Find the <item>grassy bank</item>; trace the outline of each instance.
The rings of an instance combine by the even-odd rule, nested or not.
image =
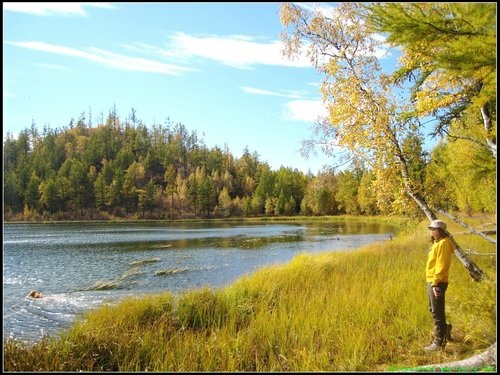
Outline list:
[[[317,255],[301,254],[285,265],[266,267],[224,288],[216,290],[202,289],[185,292],[177,296],[168,293],[127,300],[113,306],[105,306],[88,313],[68,331],[58,338],[48,338],[31,347],[12,341],[4,342],[4,370],[11,371],[385,371],[466,358],[483,350],[496,340],[496,255],[470,256],[490,277],[481,283],[474,282],[460,262],[454,256],[450,276],[450,286],[447,293],[447,318],[453,325],[453,340],[443,352],[427,354],[422,349],[432,338],[432,319],[427,307],[424,272],[427,253],[430,244],[425,220],[415,229],[413,234],[347,252],[327,252]],[[460,227],[450,224],[450,231],[464,250],[470,249],[483,254],[496,253],[496,246],[472,235],[455,233],[464,232]]]

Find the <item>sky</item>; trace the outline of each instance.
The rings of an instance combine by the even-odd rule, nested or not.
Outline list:
[[[303,141],[314,137],[314,124],[325,112],[318,89],[322,78],[305,58],[292,61],[282,56],[283,45],[279,38],[283,29],[279,17],[280,3],[24,3],[3,2],[3,132],[15,135],[35,123],[40,132],[45,125],[55,130],[67,127],[72,119],[76,122],[83,113],[88,121],[90,113],[93,127],[105,120],[113,107],[123,123],[135,109],[136,116],[144,125],[182,123],[189,132],[195,132],[207,147],[227,148],[238,159],[246,149],[257,153],[261,162],[267,162],[274,171],[284,166],[315,174],[335,161],[318,151],[317,156],[304,157],[301,152]]]

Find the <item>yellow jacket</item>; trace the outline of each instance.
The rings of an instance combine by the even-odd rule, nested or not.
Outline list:
[[[445,237],[434,243],[429,251],[426,268],[426,281],[431,282],[433,286],[437,286],[441,282],[448,282],[449,269],[451,264],[451,257],[454,250],[454,246],[450,238]]]

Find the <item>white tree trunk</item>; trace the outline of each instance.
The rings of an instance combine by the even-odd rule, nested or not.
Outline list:
[[[427,365],[419,367],[411,368],[411,372],[458,372],[462,373],[471,372],[496,372],[497,347],[497,343],[495,342],[484,352],[467,359],[447,363]]]

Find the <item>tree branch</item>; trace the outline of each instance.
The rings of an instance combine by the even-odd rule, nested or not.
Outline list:
[[[478,235],[479,236],[491,243],[495,244],[497,243],[496,239],[494,239],[488,236],[482,232],[474,229],[474,228],[460,220],[459,218],[448,213],[444,211],[434,207],[431,208],[456,222],[467,229],[471,232]]]

